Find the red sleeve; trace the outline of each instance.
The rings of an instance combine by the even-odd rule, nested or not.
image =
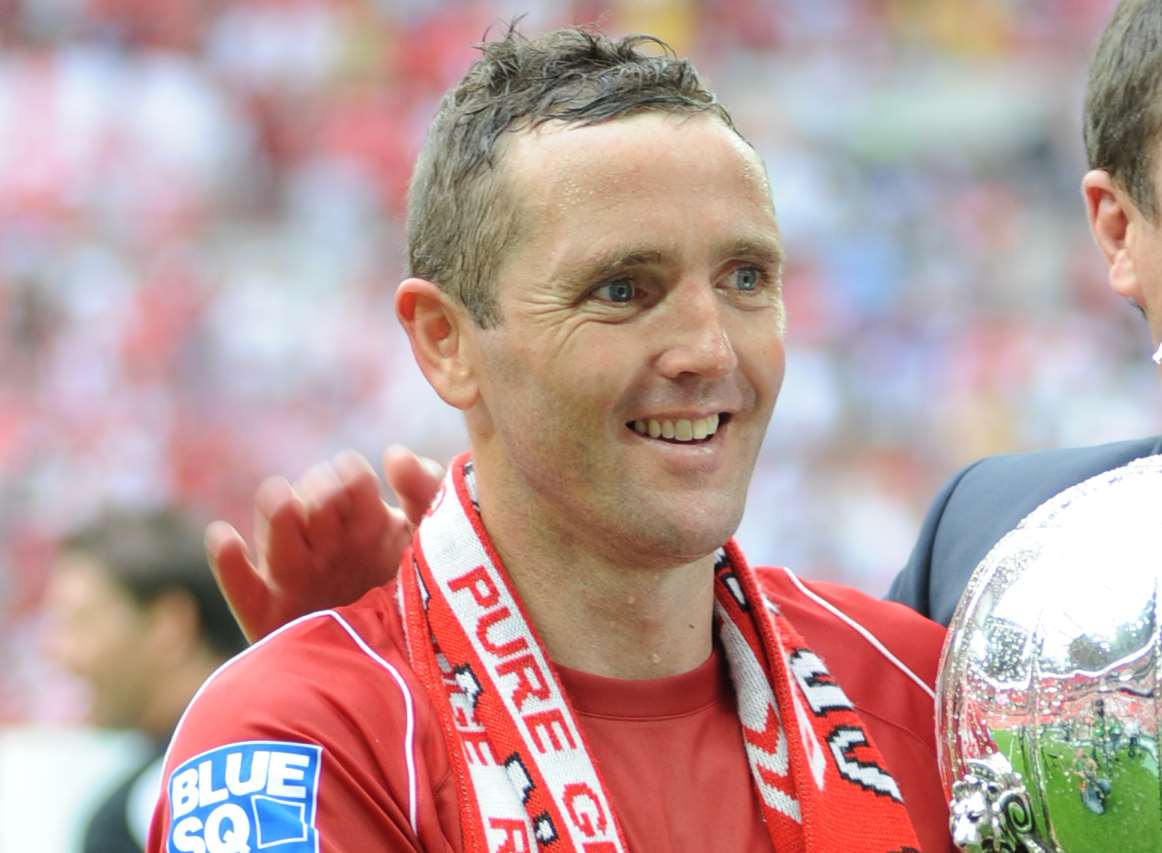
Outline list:
[[[948,827],[948,807],[937,770],[934,687],[945,628],[902,605],[873,598],[857,590],[835,584],[803,581],[784,569],[760,569],[764,587],[852,701],[901,790],[924,852],[954,851]]]
[[[433,795],[447,773],[432,756],[430,727],[412,677],[399,655],[368,645],[343,616],[318,613],[254,646],[216,672],[195,697],[177,729],[166,759],[163,791],[151,825],[148,853],[239,851],[273,848],[282,853],[360,853],[370,850],[451,850],[434,816]]]

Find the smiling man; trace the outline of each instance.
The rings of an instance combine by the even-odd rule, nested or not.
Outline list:
[[[421,367],[444,399],[466,412],[486,526],[508,564],[523,566],[513,577],[523,600],[536,613],[554,613],[541,629],[557,663],[626,678],[665,676],[693,669],[710,655],[711,584],[708,560],[740,523],[746,489],[783,375],[777,229],[762,169],[750,148],[717,115],[645,112],[585,128],[551,122],[504,140],[507,190],[520,206],[523,233],[497,265],[496,311],[501,319],[485,330],[461,321],[433,283],[411,279],[400,288],[401,309]],[[592,632],[595,618],[608,634],[598,638]]]
[[[397,577],[350,606],[304,616],[257,644],[209,679],[176,732],[150,841],[154,851],[434,851],[805,850],[850,853],[948,849],[947,816],[935,769],[931,684],[943,631],[905,608],[826,585],[808,586],[785,570],[751,569],[731,539],[783,375],[780,242],[763,165],[688,63],[664,54],[645,36],[617,41],[572,28],[530,40],[514,32],[482,47],[483,56],[442,102],[416,167],[408,208],[410,277],[400,285],[395,306],[421,370],[438,394],[465,417],[472,451],[454,461]]]

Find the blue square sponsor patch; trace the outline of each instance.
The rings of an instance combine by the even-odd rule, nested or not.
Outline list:
[[[166,790],[171,818],[167,849],[170,853],[250,853],[269,849],[281,853],[318,853],[318,835],[315,823],[322,747],[315,745],[267,741],[252,741],[226,745],[186,760],[170,776]]]

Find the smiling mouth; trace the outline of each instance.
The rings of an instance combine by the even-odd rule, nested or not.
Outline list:
[[[626,423],[626,427],[644,437],[663,440],[671,443],[688,444],[709,441],[721,427],[728,423],[731,417],[730,413],[721,413],[702,418],[688,419],[683,418],[671,419],[638,419]]]

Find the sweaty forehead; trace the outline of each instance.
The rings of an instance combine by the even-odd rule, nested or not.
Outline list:
[[[570,216],[586,206],[595,209],[612,205],[674,203],[697,198],[705,205],[720,203],[771,211],[770,193],[765,172],[758,156],[736,133],[711,114],[672,114],[648,112],[590,126],[553,123],[515,134],[507,141],[505,159],[506,177],[519,206],[530,215],[530,224]]]

